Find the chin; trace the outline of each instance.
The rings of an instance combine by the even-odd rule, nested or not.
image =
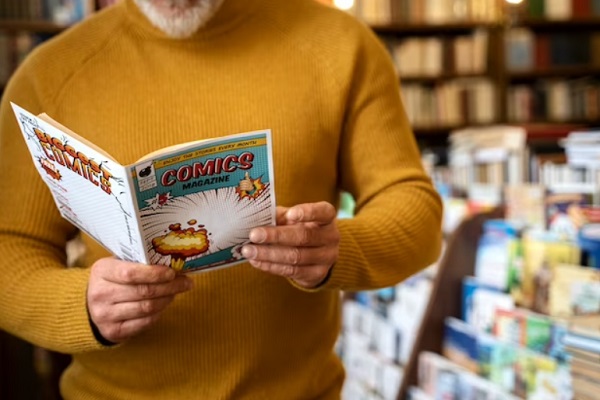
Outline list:
[[[135,0],[135,2],[143,13],[153,25],[169,36],[175,38],[185,38],[192,35],[209,21],[221,5],[224,0]]]

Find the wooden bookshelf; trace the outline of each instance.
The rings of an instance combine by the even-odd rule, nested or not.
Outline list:
[[[600,86],[600,65],[593,55],[595,51],[590,43],[590,61],[582,65],[552,65],[525,70],[509,69],[507,62],[508,56],[505,46],[505,41],[510,30],[514,28],[525,28],[530,30],[536,35],[552,35],[564,32],[577,32],[584,35],[600,34],[600,16],[579,17],[568,19],[551,19],[525,16],[526,6],[521,4],[518,15],[505,14],[505,18],[492,22],[472,21],[438,24],[408,23],[396,23],[372,25],[372,30],[384,40],[407,40],[411,38],[440,37],[446,40],[483,30],[488,33],[489,41],[487,48],[487,69],[480,73],[461,73],[448,72],[444,68],[442,73],[435,75],[400,75],[399,80],[402,85],[420,85],[433,88],[444,83],[465,78],[478,78],[489,79],[494,85],[496,91],[497,123],[514,123],[509,118],[509,91],[513,85],[534,85],[538,82],[548,80],[572,82],[581,78],[598,78]],[[418,139],[429,140],[435,135],[448,136],[450,131],[460,127],[442,125],[431,127],[414,126],[414,132]],[[575,123],[598,125],[597,121],[582,121],[576,118]],[[563,121],[554,121],[549,118],[544,121],[525,121],[528,122],[563,123]]]
[[[600,17],[591,17],[583,19],[556,19],[552,20],[540,18],[534,18],[526,17],[515,21],[515,26],[529,27],[530,28],[541,31],[545,30],[552,31],[568,29],[569,30],[592,30],[600,28]]]
[[[472,22],[464,22],[437,24],[411,24],[395,23],[384,25],[372,25],[371,27],[375,33],[379,34],[405,36],[414,36],[423,35],[427,36],[436,35],[443,35],[450,34],[454,35],[467,33],[477,29],[483,29],[496,28],[501,26],[500,23],[480,22],[470,21]]]
[[[543,69],[540,69],[528,71],[507,71],[506,74],[507,78],[511,81],[524,81],[535,80],[545,78],[575,78],[591,76],[600,76],[600,66],[586,65],[581,65],[579,66],[554,66]]]
[[[58,400],[62,398],[59,392],[59,383],[60,375],[70,361],[70,357],[66,355],[57,353],[35,346],[4,331],[0,330],[0,399],[10,400],[15,399],[31,399]],[[0,33],[10,36],[23,33],[48,37],[61,33],[70,26],[54,23],[50,21],[40,20],[0,18]],[[3,94],[6,86],[6,82],[0,82],[0,99]],[[6,54],[0,54],[0,61],[5,61]],[[9,0],[15,2],[28,0]]]
[[[488,74],[484,72],[478,72],[476,73],[444,73],[439,75],[423,76],[412,76],[404,75],[398,78],[403,83],[416,83],[431,84],[435,84],[450,80],[464,78],[477,78],[488,77]]]
[[[67,26],[57,24],[52,22],[40,20],[14,20],[0,19],[0,31],[17,32],[21,31],[37,33],[58,34],[67,28]]]

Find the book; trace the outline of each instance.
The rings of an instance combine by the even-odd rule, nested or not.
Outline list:
[[[564,338],[564,343],[567,348],[573,348],[588,352],[595,354],[600,354],[600,340],[588,336],[576,334],[568,331]]]
[[[587,310],[592,310],[600,308],[598,304],[600,301],[595,290],[600,279],[600,273],[597,269],[578,265],[560,264],[554,268],[549,287],[549,315],[559,317],[570,317],[576,315],[585,315]]]
[[[12,103],[13,109],[37,170],[52,194],[62,217],[93,238],[120,259],[148,264],[165,265],[182,272],[199,271],[234,265],[244,261],[240,248],[247,242],[251,228],[275,224],[275,201],[271,138],[271,130],[261,130],[172,146],[152,153],[129,165],[122,165],[105,151],[44,114],[37,116]]]
[[[517,304],[544,314],[550,313],[549,287],[551,284],[556,266],[562,263],[575,264],[579,263],[581,251],[575,242],[565,239],[555,232],[531,229],[525,232],[522,240],[523,262],[518,284],[514,285],[511,289],[511,293]]]
[[[593,400],[597,399],[600,388],[600,383],[597,381],[585,378],[580,376],[576,374],[573,374],[573,387],[575,399],[580,400]]]
[[[444,337],[442,347],[442,355],[464,368],[474,373],[479,374],[477,332],[473,326],[467,324],[463,321],[453,317],[447,317],[444,322]]]
[[[493,334],[499,339],[509,343],[513,343],[552,357],[560,363],[565,363],[569,358],[563,344],[563,339],[568,329],[567,323],[565,321],[548,317],[548,316],[535,313],[527,309],[519,308],[511,311],[507,310],[496,310],[496,314],[494,320]]]
[[[571,371],[574,375],[578,375],[594,381],[600,386],[600,363],[574,357],[571,361],[570,365],[571,367]]]
[[[515,306],[513,299],[510,295],[477,279],[473,277],[466,277],[463,279],[461,305],[462,305],[462,319],[480,332],[491,332],[494,324],[495,313],[497,309],[513,310]]]
[[[580,315],[572,317],[568,320],[568,327],[569,331],[575,333],[594,338],[600,341],[600,314],[596,313],[597,314],[585,315]]]

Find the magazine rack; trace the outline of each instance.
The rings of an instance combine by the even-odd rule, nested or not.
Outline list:
[[[429,351],[441,354],[444,332],[444,319],[449,316],[460,318],[462,281],[464,276],[473,275],[478,240],[482,233],[484,222],[490,219],[501,218],[503,213],[498,209],[488,213],[478,214],[463,221],[451,235],[448,241],[447,249],[441,260],[433,285],[429,301],[421,324],[417,332],[412,351],[404,370],[404,376],[397,399],[406,400],[409,386],[418,386],[418,356],[423,351]]]

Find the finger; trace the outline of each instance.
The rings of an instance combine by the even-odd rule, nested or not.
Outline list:
[[[297,205],[292,207],[286,212],[285,217],[291,222],[315,222],[321,225],[325,225],[331,223],[336,218],[337,212],[334,206],[327,202],[312,203],[308,203]]]
[[[169,282],[175,279],[177,275],[175,271],[167,266],[157,265],[148,265],[124,261],[113,259],[112,263],[105,265],[101,269],[101,274],[104,279],[114,283],[125,284],[141,284],[164,283]]]
[[[262,227],[253,229],[250,233],[249,237],[251,242],[258,244],[276,244],[286,246],[299,246],[303,247],[320,246],[337,244],[339,241],[339,232],[334,224],[325,225],[321,226],[313,222],[308,223],[271,227]]]
[[[286,217],[286,213],[289,209],[289,207],[277,206],[276,209],[276,225],[284,225],[288,223],[289,222],[287,218]]]
[[[148,299],[137,301],[127,302],[115,304],[109,307],[104,307],[90,315],[96,325],[100,325],[110,323],[116,323],[134,319],[144,318],[162,311],[174,300],[175,296],[166,296],[160,298]]]
[[[141,318],[128,320],[106,325],[99,329],[102,336],[109,341],[115,343],[119,343],[124,341],[129,338],[138,334],[153,324],[159,319],[161,314],[155,314]]]
[[[312,286],[312,283],[316,284],[322,281],[325,276],[326,276],[330,266],[326,265],[297,266],[260,261],[250,261],[251,265],[256,268],[269,273],[300,282],[305,286]]]
[[[250,260],[298,266],[325,264],[329,265],[334,263],[337,257],[337,252],[335,247],[306,247],[284,246],[267,246],[245,245],[242,249],[242,254],[246,259]]]
[[[114,304],[124,302],[136,301],[176,295],[192,289],[193,285],[193,281],[188,276],[178,275],[174,281],[166,283],[151,283],[153,284],[144,283],[129,285],[123,285],[121,284],[108,286],[100,295],[103,298],[95,298],[91,300],[104,300]]]

